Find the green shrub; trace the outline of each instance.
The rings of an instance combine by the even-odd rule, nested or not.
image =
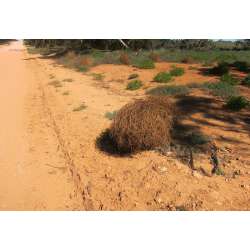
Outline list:
[[[248,74],[243,81],[243,85],[250,87],[250,74]]]
[[[174,76],[182,76],[185,72],[184,68],[177,67],[173,67],[170,72],[171,75]]]
[[[236,86],[223,82],[218,82],[220,83],[205,83],[204,86],[205,88],[209,89],[212,94],[216,96],[219,96],[226,99],[227,98],[234,96],[238,94],[238,90],[234,87]]]
[[[113,120],[117,113],[117,111],[112,111],[114,112],[107,112],[105,113],[105,117],[110,120]]]
[[[128,80],[134,79],[138,77],[139,75],[136,73],[132,73],[134,74],[130,74],[128,78]]]
[[[151,69],[155,68],[155,65],[153,61],[149,59],[143,59],[141,60],[137,60],[139,61],[135,62],[134,66],[141,69]]]
[[[236,85],[238,82],[238,80],[232,76],[233,75],[227,73],[227,74],[222,75],[220,78],[221,82],[224,82],[232,85]]]
[[[155,88],[148,91],[147,93],[153,95],[184,95],[189,93],[189,88],[185,86],[161,86],[156,88]]]
[[[243,61],[237,61],[233,63],[233,65],[238,71],[245,72],[249,72],[249,64],[247,62]]]
[[[238,111],[244,108],[249,105],[249,101],[245,98],[242,96],[234,96],[230,98],[229,98],[226,104],[226,106],[230,109],[234,111]]]
[[[158,73],[154,78],[154,82],[155,81],[159,83],[166,83],[170,81],[171,81],[172,77],[170,73],[166,72],[162,72]]]
[[[218,75],[222,76],[222,75],[230,73],[229,72],[229,64],[225,62],[220,62],[218,65],[210,69],[209,72],[211,74]]]
[[[130,82],[129,82],[127,86],[127,90],[135,90],[139,89],[142,85],[142,82],[139,80],[134,80]]]

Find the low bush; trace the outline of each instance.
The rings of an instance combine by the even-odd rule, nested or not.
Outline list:
[[[142,69],[151,69],[155,68],[155,66],[154,62],[150,59],[140,59],[142,60],[137,60],[134,64],[135,67]]]
[[[127,86],[127,90],[135,90],[139,89],[142,85],[142,82],[139,80],[134,80],[130,82],[129,82]]]
[[[237,70],[243,72],[247,72],[245,73],[249,72],[249,67],[250,67],[248,63],[244,61],[237,61],[233,63],[233,65]]]
[[[170,74],[173,76],[182,76],[185,72],[184,68],[178,67],[174,67],[170,70]]]
[[[170,135],[170,131],[172,127],[173,121],[173,106],[166,97],[150,97],[144,100],[137,100],[134,102],[126,105],[120,110],[119,110],[114,119],[110,129],[110,135],[116,146],[119,152],[128,152],[130,153],[141,150],[147,150],[152,149],[156,147],[163,146],[169,144],[171,139]]]
[[[166,72],[162,72],[158,73],[154,78],[154,81],[160,83],[166,83],[170,81],[171,81],[172,77],[170,73]]]
[[[216,83],[205,83],[203,87],[209,90],[213,95],[218,96],[219,96],[225,99],[229,98],[238,94],[238,91],[234,85],[229,84],[225,82],[220,82]]]
[[[161,87],[157,87],[148,91],[147,93],[151,95],[185,95],[189,93],[189,88],[185,86],[159,86]]]
[[[229,64],[225,62],[222,62],[218,63],[218,65],[210,69],[209,72],[211,74],[222,76],[222,75],[230,73],[229,72]]]
[[[229,98],[226,104],[226,106],[230,109],[234,111],[238,111],[244,108],[249,105],[249,101],[245,98],[242,96],[234,96],[230,98]]]
[[[243,85],[250,87],[250,74],[249,74],[244,78],[243,83]]]
[[[230,74],[225,74],[220,77],[220,81],[223,82],[233,85],[234,85],[238,84],[238,80],[235,78]]]

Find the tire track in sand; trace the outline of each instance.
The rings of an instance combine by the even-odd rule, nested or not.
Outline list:
[[[75,195],[81,199],[83,208],[85,210],[95,210],[88,189],[88,185],[84,183],[84,180],[82,180],[80,175],[77,170],[77,168],[72,157],[71,158],[70,151],[69,151],[58,125],[57,124],[52,110],[50,107],[47,96],[46,92],[45,87],[43,84],[43,82],[40,78],[40,73],[45,74],[48,79],[49,83],[49,79],[47,74],[36,58],[31,62],[36,64],[35,68],[34,65],[30,65],[33,69],[34,72],[36,72],[37,79],[37,83],[41,92],[41,96],[43,104],[43,108],[44,108],[46,113],[47,113],[52,125],[52,128],[57,138],[60,149],[63,154],[64,158],[65,161],[67,165],[73,181],[74,182],[75,190]],[[36,67],[40,69],[37,71]]]

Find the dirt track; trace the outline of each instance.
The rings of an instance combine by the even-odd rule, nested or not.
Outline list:
[[[67,163],[62,155],[62,151],[59,146],[58,141],[53,129],[53,123],[47,111],[46,105],[43,101],[43,93],[35,72],[30,71],[25,60],[25,53],[24,48],[20,42],[15,42],[8,46],[4,46],[0,47],[0,72],[1,78],[0,107],[1,121],[0,130],[1,134],[0,147],[0,210],[70,210],[78,208],[79,203],[74,196],[74,187],[67,169]]]
[[[111,79],[126,73],[125,77],[134,70],[125,66],[117,66],[117,72],[111,73],[109,81],[100,82],[96,81],[88,74],[83,74],[54,64],[52,60],[39,58],[39,56],[28,54],[20,42],[15,42],[10,45],[0,47],[0,113],[1,117],[0,134],[0,210],[173,210],[179,207],[191,210],[249,210],[250,199],[249,182],[249,157],[245,157],[238,167],[235,162],[235,169],[240,168],[242,175],[235,178],[227,178],[220,176],[207,177],[193,172],[184,164],[171,157],[162,156],[159,152],[151,151],[139,153],[133,156],[121,157],[106,154],[95,147],[95,139],[109,126],[110,121],[104,117],[105,112],[116,110],[135,98],[144,96],[143,92],[131,93],[118,89],[123,83],[117,79]],[[238,135],[240,140],[246,142],[246,155],[249,148],[249,136],[245,131]],[[93,71],[98,73],[105,72],[109,78],[109,66],[97,67]],[[84,102],[86,108],[78,112],[72,111]],[[59,81],[61,86],[55,87],[48,84],[54,81]],[[215,128],[211,126],[211,133],[216,134]],[[115,81],[114,87],[110,86]]]

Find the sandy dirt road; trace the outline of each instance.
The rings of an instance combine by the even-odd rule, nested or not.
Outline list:
[[[53,125],[42,100],[42,95],[35,73],[30,71],[25,60],[25,51],[21,42],[14,42],[9,45],[0,46],[0,114],[1,118],[0,127],[0,210],[70,210],[79,209],[80,204],[75,195],[74,185],[67,170],[67,164],[61,155],[57,137],[52,128]]]

